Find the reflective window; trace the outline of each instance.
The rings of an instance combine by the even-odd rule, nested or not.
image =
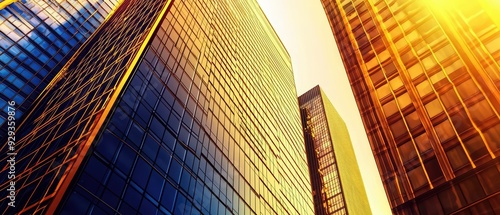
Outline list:
[[[443,112],[443,110],[441,106],[441,104],[438,99],[435,99],[430,102],[426,104],[425,105],[425,109],[426,109],[429,116],[431,118]]]
[[[483,188],[482,188],[480,183],[476,176],[473,176],[460,183],[460,188],[461,188],[464,195],[465,199],[469,204],[480,199],[480,198],[484,197],[485,194]]]
[[[464,166],[464,165],[469,163],[468,160],[467,156],[461,146],[456,146],[446,152],[448,159],[450,163],[454,170],[456,170]]]
[[[419,166],[414,169],[409,171],[408,172],[408,177],[414,190],[416,190],[423,187],[424,185],[428,184],[425,174],[422,168],[422,166]]]

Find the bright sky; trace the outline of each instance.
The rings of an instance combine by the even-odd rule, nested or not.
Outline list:
[[[313,87],[319,84],[344,120],[349,130],[358,162],[364,182],[370,204],[373,214],[391,214],[387,199],[371,150],[349,82],[331,30],[320,0],[305,1],[295,0],[257,0],[287,49],[291,56],[298,96],[302,94]]]

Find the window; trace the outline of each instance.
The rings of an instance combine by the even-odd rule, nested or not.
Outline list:
[[[493,152],[495,152],[499,150],[500,148],[500,124],[497,124],[497,125],[489,129],[484,132],[485,139],[488,144]]]
[[[458,190],[454,188],[456,187],[452,187],[439,193],[438,196],[444,211],[444,213],[449,214],[458,209],[464,206],[465,201],[460,191],[456,191]]]
[[[385,97],[391,93],[390,88],[389,90],[389,85],[387,84],[385,84],[376,89],[378,98],[380,99]]]
[[[434,65],[435,67],[437,63],[436,61],[432,55],[428,56],[426,58],[422,59],[422,62],[426,70],[428,71],[434,67]]]
[[[470,128],[472,127],[472,125],[466,113],[463,109],[464,108],[460,108],[457,113],[451,114],[450,113],[450,118],[458,134],[460,134],[466,131]]]
[[[387,77],[389,77],[397,72],[397,70],[395,64],[391,61],[389,61],[384,67],[385,72]]]
[[[486,44],[485,45],[489,52],[489,53],[493,53],[499,50],[500,50],[500,38],[497,38],[492,41],[491,41]]]
[[[429,80],[424,80],[424,81],[417,85],[416,87],[417,91],[421,98],[423,98],[423,97],[433,91],[432,90],[432,89],[428,81]]]
[[[374,85],[376,85],[380,82],[385,79],[384,75],[382,71],[383,70],[377,69],[376,70],[376,71],[371,74],[370,77]],[[375,63],[378,61],[376,60],[378,59],[374,58],[371,60],[376,62]]]
[[[432,149],[431,146],[430,141],[427,134],[425,133],[424,133],[419,136],[415,138],[415,140],[417,147],[421,154],[423,154],[428,151]]]
[[[435,130],[441,142],[443,142],[452,137],[455,136],[455,132],[452,127],[450,123],[450,121],[446,120],[435,126]]]
[[[390,125],[390,128],[395,138],[399,137],[404,134],[407,134],[408,132],[403,120],[401,119],[399,119],[399,120],[395,122]]]
[[[463,67],[463,64],[461,59],[459,59],[457,60],[453,63],[445,68],[444,71],[449,75],[461,68]]]
[[[479,173],[479,178],[483,187],[488,195],[496,192],[500,190],[500,183],[498,183],[498,179],[500,178],[500,173],[498,168],[499,168],[498,164],[496,165],[491,167]]]
[[[439,62],[442,62],[447,58],[451,56],[456,54],[454,49],[452,45],[451,44],[447,44],[447,45],[440,49],[436,51],[435,51],[434,55],[435,55]]]
[[[397,100],[400,107],[400,109],[402,109],[406,107],[411,104],[411,100],[408,93],[405,93],[397,97]]]
[[[405,163],[414,158],[417,157],[417,152],[416,154],[415,148],[412,142],[410,141],[409,141],[398,147],[398,149],[399,153],[403,162],[404,163]]]
[[[179,183],[181,172],[182,168],[178,161],[176,159],[172,159],[168,174],[176,183]]]
[[[481,138],[477,133],[474,137],[468,140],[464,141],[464,144],[472,159],[475,160],[476,160],[487,154],[488,154],[488,152],[486,148],[484,143]]]
[[[417,63],[411,67],[407,69],[408,73],[412,79],[413,79],[423,74],[424,73],[424,69],[423,71],[422,66],[418,63]]]
[[[438,99],[435,99],[425,105],[425,109],[426,109],[429,116],[431,118],[443,112],[443,110],[440,103]]]
[[[410,130],[413,130],[422,124],[418,115],[416,111],[414,111],[409,114],[405,116],[405,120],[408,125]]]
[[[427,180],[424,172],[422,168],[422,166],[418,166],[418,167],[412,170],[408,171],[408,176],[412,186],[414,190],[416,190],[422,187],[427,184]]]
[[[455,171],[460,168],[469,163],[468,159],[462,147],[462,146],[459,145],[451,149],[446,152],[448,159],[452,167]]]
[[[472,120],[473,120],[478,124],[485,121],[486,119],[490,117],[494,114],[490,106],[486,100],[482,100],[478,102],[469,106],[469,112],[471,115]]]
[[[140,188],[145,189],[146,187],[147,181],[149,177],[152,167],[144,160],[140,157],[137,160],[134,170],[133,169],[132,179]]]
[[[403,84],[403,83],[400,77],[398,76],[395,77],[391,80],[389,82],[393,91],[395,91],[404,85]]]
[[[440,98],[444,106],[447,110],[451,110],[453,106],[454,106],[460,102],[458,97],[457,96],[457,95],[453,89],[449,89],[449,90],[441,94]]]
[[[480,91],[479,90],[477,86],[475,84],[472,79],[469,79],[456,87],[459,93],[464,100],[471,97],[473,95]]]
[[[176,197],[177,191],[167,180],[164,187],[161,201],[161,205],[167,208],[167,210],[172,211]]]
[[[381,107],[383,108],[385,115],[386,113],[386,117],[388,117],[392,115],[397,112],[398,112],[398,110],[395,100],[392,100],[386,104]]]
[[[418,205],[420,213],[422,214],[429,215],[441,215],[443,214],[443,210],[436,195],[435,195],[430,198],[423,201]]]
[[[474,174],[473,176],[459,184],[466,200],[469,204],[474,202],[480,199],[485,196],[485,194],[476,176]]]
[[[433,157],[424,163],[425,167],[430,180],[433,181],[434,181],[443,177],[443,174],[440,166],[435,156],[433,156]]]
[[[434,84],[436,84],[442,80],[446,77],[442,71],[440,71],[430,77],[431,82]]]

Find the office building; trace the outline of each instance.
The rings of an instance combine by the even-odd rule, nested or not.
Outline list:
[[[308,162],[313,195],[315,214],[371,214],[370,208],[363,182],[346,125],[320,87],[316,86],[305,93],[298,98],[301,114],[302,123],[304,130],[305,143]]]
[[[298,106],[290,58],[256,1],[203,1],[137,0],[123,2],[109,19],[94,33],[61,70],[36,101],[25,122],[18,127],[16,149],[16,208],[7,207],[8,199],[2,195],[0,204],[4,214],[14,210],[21,214],[274,214],[313,214],[311,191]],[[10,182],[1,176],[0,190],[6,190]],[[5,175],[8,168],[3,167],[1,174]]]
[[[344,63],[391,207],[394,214],[500,214],[500,186],[498,182],[500,165],[500,71],[500,24],[497,13],[500,9],[498,2],[483,0],[473,1],[375,0],[321,0],[323,4]]]
[[[0,2],[0,108],[5,114],[7,111],[8,101],[15,101],[16,117],[19,121],[29,109],[35,100],[61,68],[75,52],[100,25],[119,3],[119,0],[61,1],[33,1],[29,0],[19,1],[5,0]],[[1,113],[0,118],[0,141],[5,141],[7,116]]]

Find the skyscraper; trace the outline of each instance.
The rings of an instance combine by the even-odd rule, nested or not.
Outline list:
[[[208,1],[132,0],[123,2],[109,19],[94,33],[61,70],[36,102],[26,121],[18,127],[16,149],[16,208],[8,207],[9,199],[2,195],[1,207],[4,214],[15,210],[22,214],[58,213],[63,214],[137,214],[313,214],[311,193],[294,82],[289,56],[255,1]],[[7,180],[8,165],[1,170],[0,190],[7,190],[12,180]],[[7,152],[6,143],[2,149],[2,156]]]
[[[486,214],[500,213],[500,186],[498,182],[500,165],[500,71],[500,20],[497,14],[500,8],[498,2],[486,0],[473,1],[375,0],[321,0],[337,43],[356,99],[393,213],[398,214]]]
[[[313,195],[315,214],[371,214],[369,203],[359,169],[347,128],[344,122],[324,93],[318,85],[302,95],[298,98],[301,114],[302,123],[304,130],[305,143],[310,175]]]
[[[75,52],[100,25],[119,3],[119,0],[62,1],[9,1],[0,1],[0,109],[6,114],[9,101],[16,101],[16,117],[20,119],[52,79]],[[6,115],[2,114],[0,118],[0,141],[4,141],[6,133]]]

